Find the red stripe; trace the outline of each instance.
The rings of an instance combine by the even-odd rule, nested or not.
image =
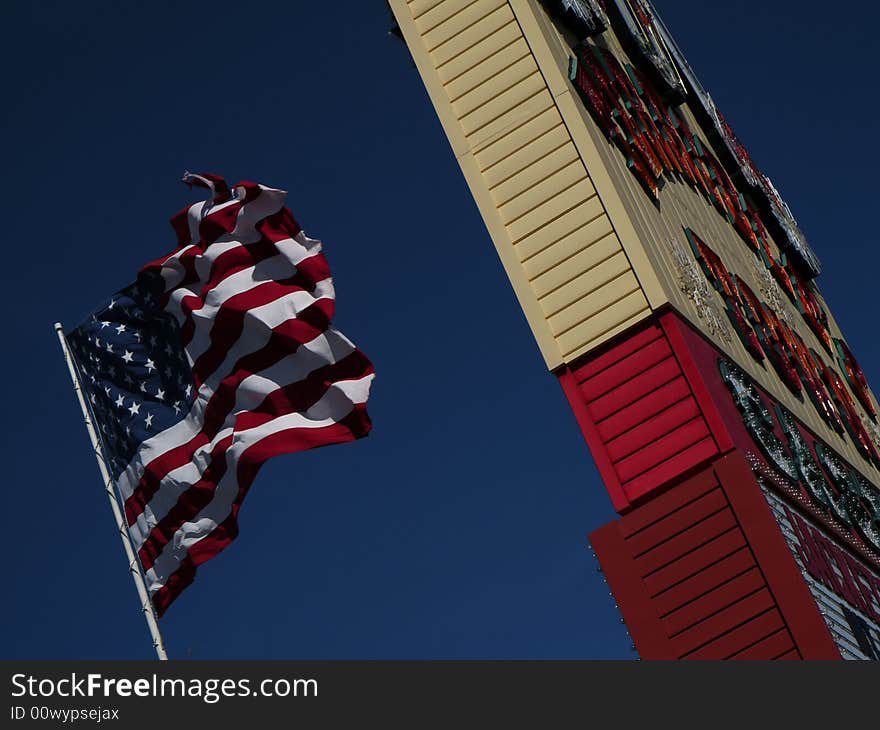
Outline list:
[[[192,206],[187,206],[173,216],[170,220],[171,225],[174,231],[178,241],[178,247],[181,248],[191,243],[191,237],[189,225],[189,212]]]
[[[262,192],[259,184],[248,181],[240,181],[235,185],[236,189],[241,188],[244,192],[243,203],[249,203],[256,199]]]
[[[163,587],[153,594],[152,601],[158,617],[162,617],[169,606],[180,594],[186,588],[194,582],[196,567],[188,555],[182,562],[177,571],[171,575]]]
[[[263,237],[265,237],[276,242],[288,238],[295,238],[302,230],[300,226],[288,208],[284,207],[278,211],[262,219],[257,225],[257,229]]]

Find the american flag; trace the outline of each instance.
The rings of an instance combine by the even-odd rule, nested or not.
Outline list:
[[[117,293],[67,337],[99,435],[156,612],[159,616],[194,578],[198,566],[220,553],[238,534],[238,510],[260,466],[272,456],[361,438],[371,430],[366,403],[374,374],[371,362],[342,334],[330,327],[335,301],[334,287],[320,241],[307,237],[284,204],[286,192],[245,181],[230,189],[220,176],[187,174],[183,181],[210,189],[212,198],[188,207],[171,219],[180,244],[175,252],[145,266],[134,283]]]

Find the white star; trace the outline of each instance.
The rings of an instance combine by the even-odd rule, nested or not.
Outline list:
[[[185,394],[188,398],[190,396],[191,392],[191,385],[187,384],[187,385],[185,389]]]
[[[123,324],[121,324],[116,328],[117,334],[121,334],[126,330],[126,326]]]
[[[173,403],[173,407],[174,409],[176,414],[179,414],[181,409],[180,406],[180,401],[175,401],[174,405]]]
[[[100,340],[96,337],[95,342],[96,347],[100,348],[101,346]]]
[[[147,392],[146,387],[146,382],[141,382],[140,385],[140,391],[145,393]]]
[[[112,309],[115,307],[117,300],[118,299],[114,298],[112,299],[111,300],[108,309]]]
[[[110,323],[106,321],[101,321],[101,328],[103,329],[111,325],[110,324]]]
[[[138,331],[137,330],[134,334],[134,335],[136,339],[140,344],[141,341],[141,333]]]
[[[124,405],[124,398],[122,394],[120,394],[115,402],[116,407],[123,407]]]
[[[146,362],[146,363],[145,367],[151,372],[156,369],[155,365],[153,361],[153,360],[148,358]]]
[[[154,335],[149,338],[149,342],[151,346],[155,347],[157,343],[157,337]]]
[[[108,342],[106,346],[106,351],[112,353],[113,351],[112,344]]]
[[[123,356],[123,360],[128,363],[132,362],[133,354],[133,353],[127,350],[125,350],[125,352]]]
[[[165,391],[162,389],[157,389],[157,398],[160,400],[164,400],[165,396]]]
[[[110,397],[110,393],[111,389],[110,387],[104,387],[104,389],[105,393],[108,398]]]
[[[132,416],[139,413],[140,404],[137,403],[133,401],[132,405],[128,409],[130,413]]]
[[[153,414],[151,413],[146,416],[145,422],[147,428],[150,428],[152,425]]]
[[[91,403],[94,404],[96,403],[96,397],[94,393],[92,393],[90,397]]]

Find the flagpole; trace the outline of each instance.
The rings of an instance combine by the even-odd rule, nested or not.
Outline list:
[[[56,322],[55,328],[68,368],[104,484],[105,491],[110,501],[119,534],[124,546],[129,563],[129,568],[135,583],[142,607],[153,641],[153,645],[160,661],[168,659],[154,607],[150,599],[140,564],[136,556],[128,529],[124,522],[119,500],[116,493],[115,484],[110,475],[107,466],[107,460],[93,424],[90,412],[84,397],[78,373],[69,349],[62,325]]]

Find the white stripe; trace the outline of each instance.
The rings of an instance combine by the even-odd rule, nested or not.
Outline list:
[[[227,469],[214,492],[212,501],[191,520],[183,524],[175,533],[146,574],[149,589],[153,594],[162,587],[173,572],[177,569],[191,547],[206,537],[228,517],[238,493],[237,464],[244,451],[266,437],[286,430],[322,428],[337,423],[351,411],[355,404],[366,403],[373,374],[357,380],[340,382],[312,407],[303,413],[295,413],[283,415],[257,427],[237,433],[232,444],[226,452]]]
[[[197,243],[199,240],[199,224],[202,219],[211,206],[212,200],[210,199],[198,202],[189,207],[187,214],[187,220],[190,238],[190,243]]]

